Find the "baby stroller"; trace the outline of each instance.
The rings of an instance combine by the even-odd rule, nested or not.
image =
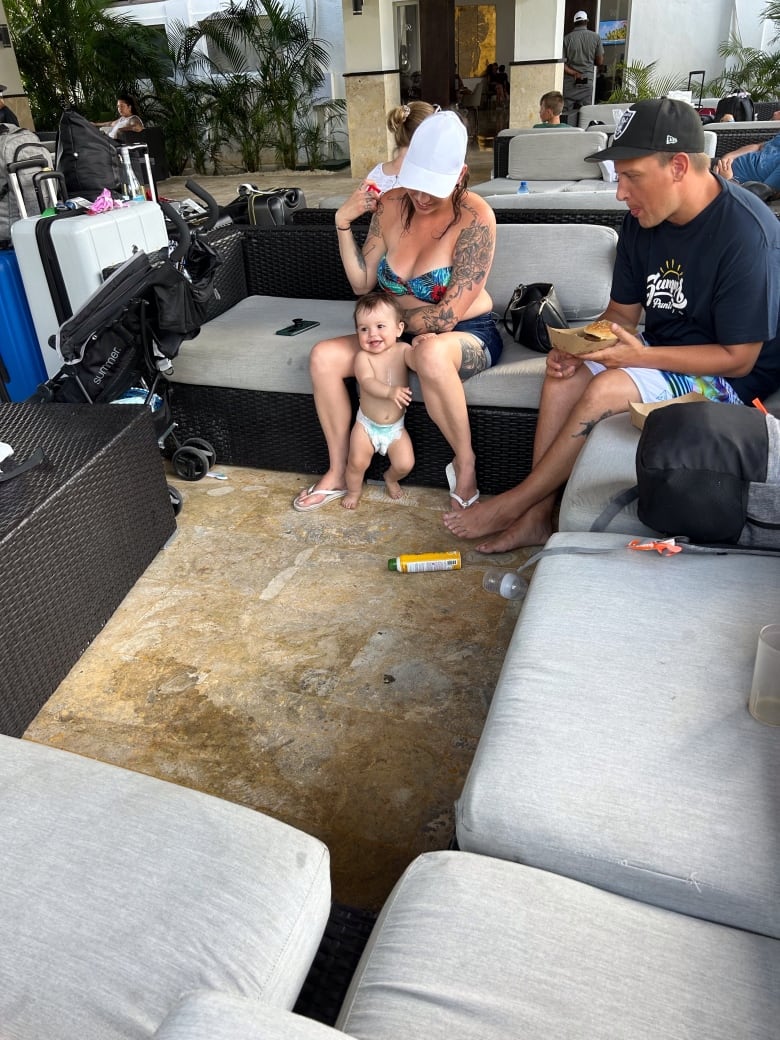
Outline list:
[[[169,256],[167,249],[148,254],[140,249],[116,268],[76,313],[59,327],[55,343],[65,362],[59,372],[39,388],[33,400],[45,403],[118,403],[143,404],[151,409],[160,447],[172,449],[171,461],[175,474],[191,482],[205,476],[217,456],[211,444],[199,437],[180,442],[176,435],[168,398],[168,376],[182,343],[197,336],[214,292],[214,276],[221,259],[197,230],[193,231],[173,206],[161,205],[179,243]],[[200,230],[208,231],[219,216],[218,204],[190,181],[186,185],[209,203],[210,218]],[[182,501],[175,488],[170,488],[172,504],[177,514]]]

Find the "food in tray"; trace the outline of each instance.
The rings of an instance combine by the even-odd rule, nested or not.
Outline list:
[[[586,338],[601,341],[615,341],[616,337],[612,329],[612,322],[605,319],[600,319],[585,326],[582,332]]]

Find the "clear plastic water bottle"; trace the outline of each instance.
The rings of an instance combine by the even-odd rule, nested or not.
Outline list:
[[[130,202],[142,202],[146,201],[145,193],[133,169],[131,160],[129,147],[125,146],[120,149],[123,172],[122,177],[122,190],[124,194]]]
[[[527,181],[521,180],[517,190],[517,195],[525,194],[529,194],[529,190]]]
[[[483,587],[486,591],[499,594],[502,598],[513,600],[523,598],[527,592],[528,582],[514,570],[506,571],[495,569],[488,569],[483,576]]]

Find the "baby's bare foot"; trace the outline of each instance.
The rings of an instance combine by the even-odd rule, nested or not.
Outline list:
[[[385,475],[386,492],[391,499],[397,500],[402,498],[404,494],[399,482],[390,478]]]
[[[361,492],[349,492],[341,501],[342,506],[346,509],[353,510],[357,508],[361,497]]]

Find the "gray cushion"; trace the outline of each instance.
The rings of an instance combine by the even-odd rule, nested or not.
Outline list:
[[[519,184],[519,179],[506,178],[495,178],[478,184],[469,189],[486,198],[504,195],[516,195]],[[563,190],[573,182],[569,179],[541,180],[527,180],[528,195],[542,195],[546,196],[555,195]]]
[[[353,326],[354,301],[305,301],[255,296],[244,300],[203,327],[197,339],[187,343],[175,363],[175,382],[278,392],[310,394],[312,390],[308,366],[310,350],[318,340],[349,333]],[[497,313],[501,318],[518,282],[554,281],[565,314],[573,323],[586,322],[602,312],[609,298],[617,235],[613,229],[599,226],[558,224],[554,225],[498,225],[496,254],[487,285]],[[514,343],[504,330],[505,351],[498,365],[465,382],[466,402],[475,406],[537,407],[545,368],[544,357]],[[274,333],[296,316],[321,321],[319,326],[294,337],[280,337]],[[413,374],[410,380],[415,400],[422,400],[418,379]]]
[[[597,1036],[601,1040],[726,1040],[775,1037],[780,1005],[780,942],[649,907],[549,873],[462,852],[435,852],[420,857],[409,867],[387,901],[346,997],[337,1025],[351,1036],[381,1040],[416,1037],[428,1040],[581,1040]]]
[[[596,520],[616,495],[636,484],[636,453],[640,432],[631,424],[628,412],[599,422],[589,436],[577,459],[564,491],[560,507],[558,527],[560,531],[589,531]],[[608,531],[630,534],[653,534],[654,532],[639,521],[637,508],[638,502],[634,500],[620,510],[606,527]],[[767,405],[780,415],[780,390],[767,398]]]
[[[598,175],[599,166],[585,162],[585,157],[607,147],[607,135],[597,131],[588,131],[581,134],[555,133],[536,135],[516,135],[510,141],[508,149],[508,177],[518,180],[565,180],[590,179]]]
[[[540,561],[510,644],[483,732],[457,810],[457,838],[463,849],[535,865],[667,908],[775,936],[780,935],[780,881],[777,825],[780,802],[780,731],[753,721],[746,708],[759,627],[777,618],[780,558],[683,554],[669,557],[626,549],[626,535],[554,534],[549,546],[607,546],[618,550],[610,555],[559,555]]]
[[[560,507],[558,526],[559,531],[590,531],[593,524],[617,494],[636,485],[636,470],[635,461],[639,432],[631,423],[627,412],[603,420],[597,424],[589,435],[576,461],[570,477],[565,487]],[[620,510],[605,529],[612,532],[647,535],[656,533],[639,521],[637,514],[637,501],[635,500]]]
[[[382,1040],[417,1037],[435,1040],[548,1040],[581,1040],[595,1036],[607,1040],[732,1040],[736,1037],[771,1038],[778,1017],[779,942],[702,922],[632,902],[542,871],[464,853],[440,852],[419,857],[405,873],[388,900],[348,994],[338,1024],[349,1036]],[[234,996],[199,992],[186,998],[155,1035],[160,1040],[326,1040],[345,1035],[317,1023]]]
[[[154,1035],[155,1040],[339,1040],[343,1040],[344,1034],[309,1018],[272,1007],[252,999],[210,991],[201,991],[188,995],[169,1015]]]
[[[601,188],[595,191],[587,189],[583,190],[578,189],[577,185],[590,182],[571,182],[563,189],[553,195],[541,193],[531,193],[519,196],[516,192],[504,194],[485,195],[486,200],[494,210],[515,209],[554,209],[558,211],[604,210],[615,211],[625,214],[627,210],[625,203],[616,199],[615,185],[604,181],[600,181]]]
[[[577,119],[577,125],[584,130],[592,121],[600,121],[607,125],[612,125],[614,128],[615,120],[614,112],[617,110],[624,110],[630,106],[631,102],[617,102],[615,103],[610,103],[587,105],[583,106],[574,114]]]
[[[247,995],[284,1008],[292,1007],[316,951],[331,907],[328,850],[316,839],[252,810],[146,776],[31,742],[0,736],[0,812],[3,824],[0,967],[0,1033],[16,1040],[132,1040],[149,1036],[184,993],[202,986]]]

